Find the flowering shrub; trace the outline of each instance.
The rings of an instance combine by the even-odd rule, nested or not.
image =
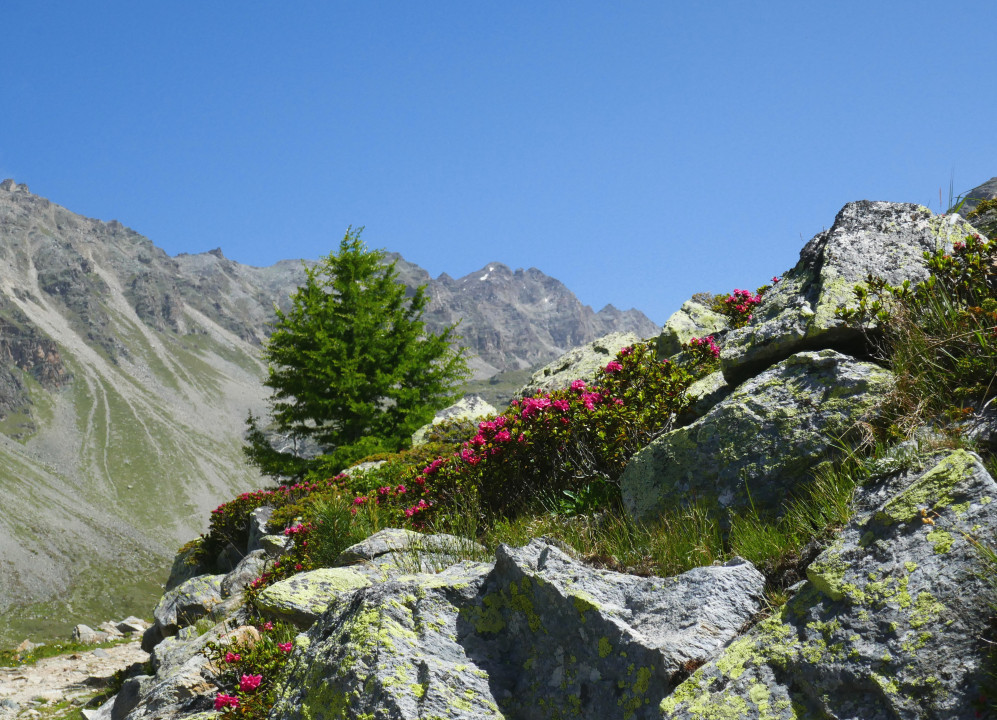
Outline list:
[[[754,308],[760,303],[765,292],[770,286],[763,286],[754,293],[748,290],[736,289],[730,294],[717,296],[711,308],[714,311],[729,318],[731,328],[740,328],[746,326],[753,318]],[[773,283],[778,282],[778,278],[773,278]]]
[[[297,632],[293,625],[269,621],[256,625],[256,633],[243,635],[230,643],[208,643],[204,652],[219,670],[216,682],[222,690],[215,696],[214,709],[221,711],[222,718],[264,718],[274,704],[277,681],[281,675],[288,657],[293,648],[293,639]]]
[[[566,490],[577,494],[596,481],[615,483],[631,456],[657,435],[671,428],[675,416],[688,406],[685,390],[704,370],[704,359],[714,360],[719,351],[712,338],[703,338],[702,345],[686,346],[688,361],[681,364],[657,360],[654,343],[644,343],[622,349],[599,374],[592,385],[578,379],[567,388],[514,401],[503,414],[479,422],[476,433],[449,454],[439,456],[395,486],[386,485],[354,499],[357,509],[371,504],[394,509],[400,519],[418,528],[441,510],[453,512],[465,507],[472,498],[486,514],[493,516],[517,512],[543,495],[554,498]]]
[[[322,482],[303,482],[250,492],[243,493],[233,500],[222,504],[212,511],[208,533],[202,536],[202,541],[195,554],[196,561],[213,569],[217,556],[231,543],[239,548],[244,548],[248,540],[248,516],[254,510],[263,506],[279,508],[293,503],[319,490],[332,490],[344,488],[345,476],[340,475]]]

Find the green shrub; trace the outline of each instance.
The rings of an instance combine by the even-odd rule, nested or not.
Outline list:
[[[214,709],[222,711],[222,718],[246,718],[260,720],[265,717],[273,705],[278,684],[285,671],[287,659],[292,649],[297,630],[293,625],[277,621],[266,621],[257,623],[255,634],[248,633],[230,643],[208,643],[205,654],[219,670],[215,682],[220,689],[216,696]]]
[[[914,286],[908,281],[894,287],[881,278],[870,276],[854,290],[858,302],[856,309],[839,309],[839,315],[864,329],[879,358],[889,365],[896,377],[895,388],[882,407],[878,429],[882,438],[908,438],[918,426],[928,423],[947,423],[973,413],[997,394],[997,243],[972,234],[948,250],[924,253],[930,274],[927,280]]]
[[[344,475],[318,482],[304,482],[243,493],[233,500],[222,504],[212,511],[208,532],[204,535],[193,556],[194,562],[210,569],[215,568],[217,558],[230,543],[241,551],[246,547],[248,541],[249,521],[250,513],[259,507],[268,506],[279,509],[291,504],[318,491],[336,491],[343,487]]]
[[[659,434],[671,428],[677,415],[689,405],[685,390],[706,371],[720,349],[706,340],[700,345],[687,347],[683,363],[657,360],[654,343],[643,343],[622,349],[590,385],[578,379],[569,388],[514,401],[504,413],[478,423],[477,434],[459,447],[457,452],[441,455],[410,477],[391,475],[398,485],[386,483],[356,498],[359,504],[374,503],[396,508],[400,518],[421,527],[437,512],[460,508],[472,501],[489,518],[515,514],[552,496],[560,498],[565,490],[576,494],[600,482],[615,484],[630,458]]]

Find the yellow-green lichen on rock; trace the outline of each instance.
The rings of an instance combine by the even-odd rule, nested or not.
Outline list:
[[[368,586],[372,583],[367,577],[349,568],[321,568],[296,575],[267,587],[258,595],[257,605],[260,610],[274,617],[288,620],[305,629],[311,625],[337,595]]]
[[[892,386],[892,374],[872,363],[859,361],[832,350],[799,352],[747,381],[692,424],[666,433],[636,454],[620,478],[623,501],[629,513],[637,519],[648,521],[692,496],[736,510],[753,505],[760,512],[778,512],[783,502],[814,467],[825,461],[835,448],[833,441],[866,416]]]

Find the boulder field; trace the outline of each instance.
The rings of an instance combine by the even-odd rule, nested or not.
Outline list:
[[[695,569],[674,577],[638,577],[590,567],[554,541],[539,537],[520,548],[501,545],[491,558],[455,561],[455,538],[388,529],[343,552],[335,566],[302,573],[267,588],[256,601],[266,615],[292,623],[299,629],[269,717],[307,720],[444,718],[538,720],[561,718],[635,719],[972,718],[984,716],[994,590],[983,571],[976,541],[991,541],[997,531],[997,484],[977,455],[966,450],[910,447],[874,464],[856,494],[853,518],[820,548],[782,606],[767,606],[762,573],[744,559]],[[676,347],[692,335],[725,332],[720,372],[701,383],[691,418],[638,452],[620,479],[625,506],[635,518],[649,520],[671,503],[695,496],[729,508],[774,508],[830,454],[854,424],[865,419],[891,386],[892,375],[867,357],[860,332],[839,321],[834,309],[852,302],[851,288],[871,273],[895,282],[926,277],[922,253],[949,246],[975,230],[957,215],[935,216],[919,205],[860,201],[844,206],[832,226],[804,246],[799,263],[766,293],[748,327],[730,330],[701,304],[689,302],[667,323],[658,347]],[[254,634],[241,595],[254,576],[286,550],[285,537],[255,534],[241,561],[228,574],[187,577],[180,560],[144,641],[152,655],[151,673],[129,678],[118,695],[96,713],[100,718],[204,718],[214,715],[217,669],[203,651],[208,644]],[[606,361],[606,343],[592,344],[593,363],[578,351],[533,379],[534,387]]]

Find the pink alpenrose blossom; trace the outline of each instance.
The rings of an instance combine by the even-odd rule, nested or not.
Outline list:
[[[237,697],[228,695],[224,693],[219,693],[216,697],[214,704],[214,710],[221,710],[228,707],[237,708],[239,704],[239,700]]]
[[[247,692],[254,690],[259,686],[262,680],[262,675],[259,674],[255,675],[244,674],[240,679],[240,691]]]

